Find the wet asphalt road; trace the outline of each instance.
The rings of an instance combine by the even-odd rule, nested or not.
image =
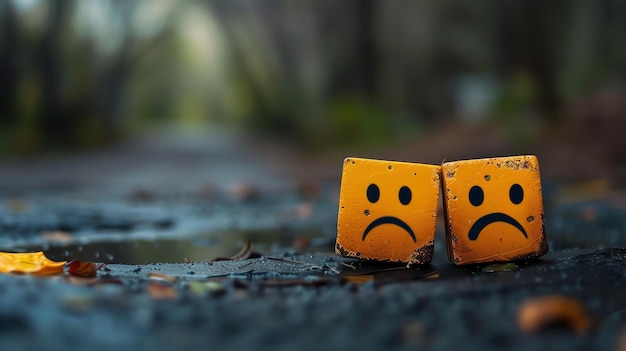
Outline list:
[[[171,142],[158,151],[150,141],[130,147],[127,152],[1,166],[0,245],[6,250],[44,249],[57,260],[77,258],[107,263],[96,279],[83,280],[66,277],[41,278],[0,274],[0,350],[117,350],[228,349],[395,349],[451,350],[460,348],[480,350],[527,349],[613,350],[626,324],[626,218],[623,206],[602,199],[564,204],[547,197],[546,224],[551,252],[539,260],[518,263],[519,271],[486,273],[483,266],[457,267],[446,262],[441,222],[438,228],[434,264],[414,270],[384,270],[332,255],[338,184],[332,181],[303,186],[271,172],[272,167],[238,148],[232,140],[220,139],[209,146],[193,138],[182,144]],[[516,322],[519,305],[528,298],[561,293],[581,301],[593,319],[593,327],[582,335],[566,329],[528,335],[521,332]],[[249,239],[258,255],[243,260],[208,262],[215,257],[232,255]],[[172,282],[148,277],[155,272],[177,278]],[[149,249],[128,243],[161,243]],[[111,247],[127,247],[127,251],[113,251]],[[176,242],[190,242],[178,249]]]

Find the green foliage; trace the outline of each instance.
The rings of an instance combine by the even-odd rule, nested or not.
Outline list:
[[[332,101],[327,114],[329,130],[332,136],[332,143],[337,146],[373,145],[377,145],[389,142],[392,136],[389,113],[379,106],[363,99],[353,98],[339,98]],[[328,140],[322,135],[318,135],[319,141]]]
[[[494,117],[495,122],[504,128],[509,140],[511,140],[522,150],[529,146],[539,130],[536,108],[538,92],[536,84],[531,75],[525,72],[518,72],[501,91],[500,95],[496,102]]]
[[[160,122],[199,124],[214,122],[280,136],[312,149],[387,144],[454,117],[450,81],[479,72],[492,76],[500,88],[491,121],[504,127],[509,137],[523,147],[531,143],[543,119],[556,124],[564,122],[560,113],[569,103],[607,85],[622,87],[626,79],[625,60],[626,4],[618,2],[473,2],[435,1],[387,2],[359,1],[354,2],[270,0],[271,6],[264,2],[211,1],[207,2],[164,2],[151,0],[94,2],[55,0],[18,3],[10,0],[0,3],[0,111],[0,152],[35,152],[52,148],[91,147]]]
[[[496,104],[496,111],[501,120],[505,122],[516,112],[529,109],[536,104],[537,92],[536,82],[533,79],[531,75],[523,71],[517,73],[502,90],[499,98]]]

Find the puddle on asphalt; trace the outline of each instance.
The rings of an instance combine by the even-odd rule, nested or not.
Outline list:
[[[187,259],[194,261],[208,261],[217,257],[228,257],[237,253],[248,240],[252,243],[254,251],[265,255],[297,251],[303,253],[324,252],[333,250],[334,240],[322,236],[323,232],[319,230],[311,230],[286,233],[280,230],[233,230],[226,232],[218,232],[206,233],[192,237],[180,239],[164,239],[121,241],[96,241],[89,243],[79,243],[71,244],[51,243],[44,246],[28,247],[21,247],[25,251],[36,251],[43,250],[48,258],[59,261],[77,259],[83,261],[92,261],[106,263],[137,264],[162,263],[183,263]]]

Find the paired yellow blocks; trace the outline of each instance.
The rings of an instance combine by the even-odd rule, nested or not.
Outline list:
[[[446,230],[446,239],[449,259],[458,265],[488,262],[509,261],[541,256],[548,251],[543,222],[543,208],[539,168],[536,156],[517,156],[450,162],[444,163],[440,166],[357,158],[348,158],[344,161],[339,206],[336,251],[341,256],[365,259],[423,264],[432,260],[439,192],[442,187]]]
[[[356,158],[347,158],[344,162],[340,196],[336,250],[339,255],[367,259],[422,263],[430,262],[433,252],[440,179],[440,166],[435,166],[409,163],[373,160]]]

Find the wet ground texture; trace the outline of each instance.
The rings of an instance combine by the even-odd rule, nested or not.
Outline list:
[[[207,148],[204,144],[187,144],[169,156],[180,163],[181,155],[189,157],[186,164],[171,168],[148,165],[107,182],[105,165],[94,183],[86,181],[77,188],[41,183],[40,171],[50,166],[72,168],[59,163],[3,166],[0,211],[0,247],[5,251],[43,250],[53,260],[77,259],[105,263],[95,278],[0,275],[0,350],[114,350],[244,349],[408,349],[449,350],[459,348],[481,350],[520,349],[615,350],[626,328],[626,210],[619,197],[564,202],[550,195],[560,185],[546,183],[546,226],[551,252],[543,258],[506,265],[453,266],[446,259],[442,222],[438,226],[433,265],[411,268],[338,258],[333,252],[339,184],[337,180],[302,182],[286,180],[265,171],[266,164],[226,146],[222,140]],[[591,319],[591,328],[577,333],[559,322],[537,333],[523,333],[517,321],[519,309],[526,299],[557,294],[580,300]],[[150,146],[133,145],[124,158],[142,156]],[[119,164],[119,158],[100,154],[97,164]],[[243,177],[225,183],[229,170]],[[34,169],[35,179],[27,180],[28,169]],[[182,174],[179,167],[190,165]]]

